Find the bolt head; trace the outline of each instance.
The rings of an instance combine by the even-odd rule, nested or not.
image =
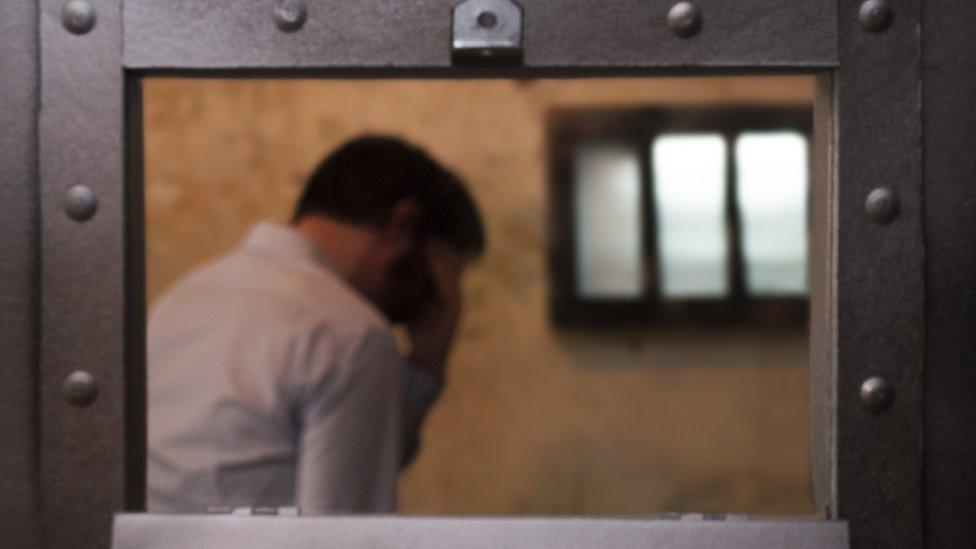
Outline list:
[[[698,33],[702,26],[702,12],[696,5],[689,2],[680,2],[672,7],[667,16],[668,26],[672,33],[681,38],[689,38]]]
[[[479,14],[476,19],[477,24],[482,28],[490,30],[496,27],[498,23],[498,19],[497,14],[491,11],[484,11]]]
[[[61,21],[64,27],[71,33],[80,35],[85,34],[94,28],[96,21],[96,13],[92,5],[87,0],[70,0],[63,5],[61,13]]]
[[[69,374],[62,383],[61,392],[66,401],[75,406],[82,407],[90,405],[98,397],[98,391],[97,384],[93,376],[87,372],[80,369]]]
[[[889,223],[897,217],[900,207],[898,198],[895,192],[888,188],[881,187],[873,190],[868,194],[865,203],[865,210],[870,219],[877,223]]]
[[[304,24],[307,18],[307,6],[305,0],[278,0],[275,6],[273,15],[274,21],[280,30],[287,32],[293,32],[299,30]]]
[[[867,0],[861,4],[858,14],[858,19],[861,26],[864,30],[871,32],[883,32],[889,28],[894,18],[894,13],[890,5],[887,0]]]
[[[884,412],[890,408],[894,399],[894,391],[890,384],[882,378],[878,377],[870,377],[862,383],[860,390],[860,399],[864,408],[868,411],[876,414]]]
[[[97,196],[90,188],[84,185],[74,185],[67,191],[65,202],[65,210],[68,216],[73,220],[81,222],[86,221],[93,217],[97,210],[98,204]]]

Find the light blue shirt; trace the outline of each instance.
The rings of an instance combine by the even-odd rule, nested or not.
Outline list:
[[[256,224],[240,248],[200,268],[176,283],[157,303],[149,318],[148,349],[148,509],[153,512],[201,512],[212,506],[298,506],[303,514],[354,512],[389,512],[395,509],[398,468],[413,456],[422,420],[440,392],[440,382],[405,361],[397,347],[392,329],[385,317],[332,270],[322,250],[289,225]]]

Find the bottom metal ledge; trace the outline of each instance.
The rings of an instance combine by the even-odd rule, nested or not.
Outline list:
[[[397,516],[304,517],[278,515],[180,515],[120,514],[115,519],[112,545],[115,549],[138,548],[267,548],[272,549],[314,547],[426,548],[571,548],[594,547],[632,548],[662,547],[673,548],[848,548],[848,523],[797,517],[771,518],[751,518],[743,516],[716,518],[700,515],[675,515],[671,518],[639,519],[600,518],[428,518]]]

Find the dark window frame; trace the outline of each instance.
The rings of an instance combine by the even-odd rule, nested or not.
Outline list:
[[[744,131],[798,131],[806,137],[809,150],[812,143],[812,109],[804,107],[745,106],[714,108],[607,108],[554,110],[548,116],[549,220],[550,317],[557,326],[656,325],[780,325],[794,327],[805,323],[808,316],[808,298],[789,296],[753,297],[746,292],[740,221],[736,200],[734,137]],[[653,159],[649,151],[655,137],[662,133],[709,132],[723,134],[726,146],[726,233],[729,243],[730,293],[725,298],[666,300],[660,295],[654,186],[652,182]],[[642,254],[644,292],[639,298],[583,298],[578,291],[576,266],[575,197],[573,192],[575,152],[584,143],[621,144],[633,148],[641,160],[641,209],[643,233]],[[808,163],[812,158],[812,149],[808,154]]]

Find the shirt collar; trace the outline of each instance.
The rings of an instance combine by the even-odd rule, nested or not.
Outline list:
[[[300,263],[310,263],[330,271],[334,270],[324,250],[305,235],[292,226],[278,223],[266,222],[258,222],[253,225],[243,242],[242,247],[245,252]]]

